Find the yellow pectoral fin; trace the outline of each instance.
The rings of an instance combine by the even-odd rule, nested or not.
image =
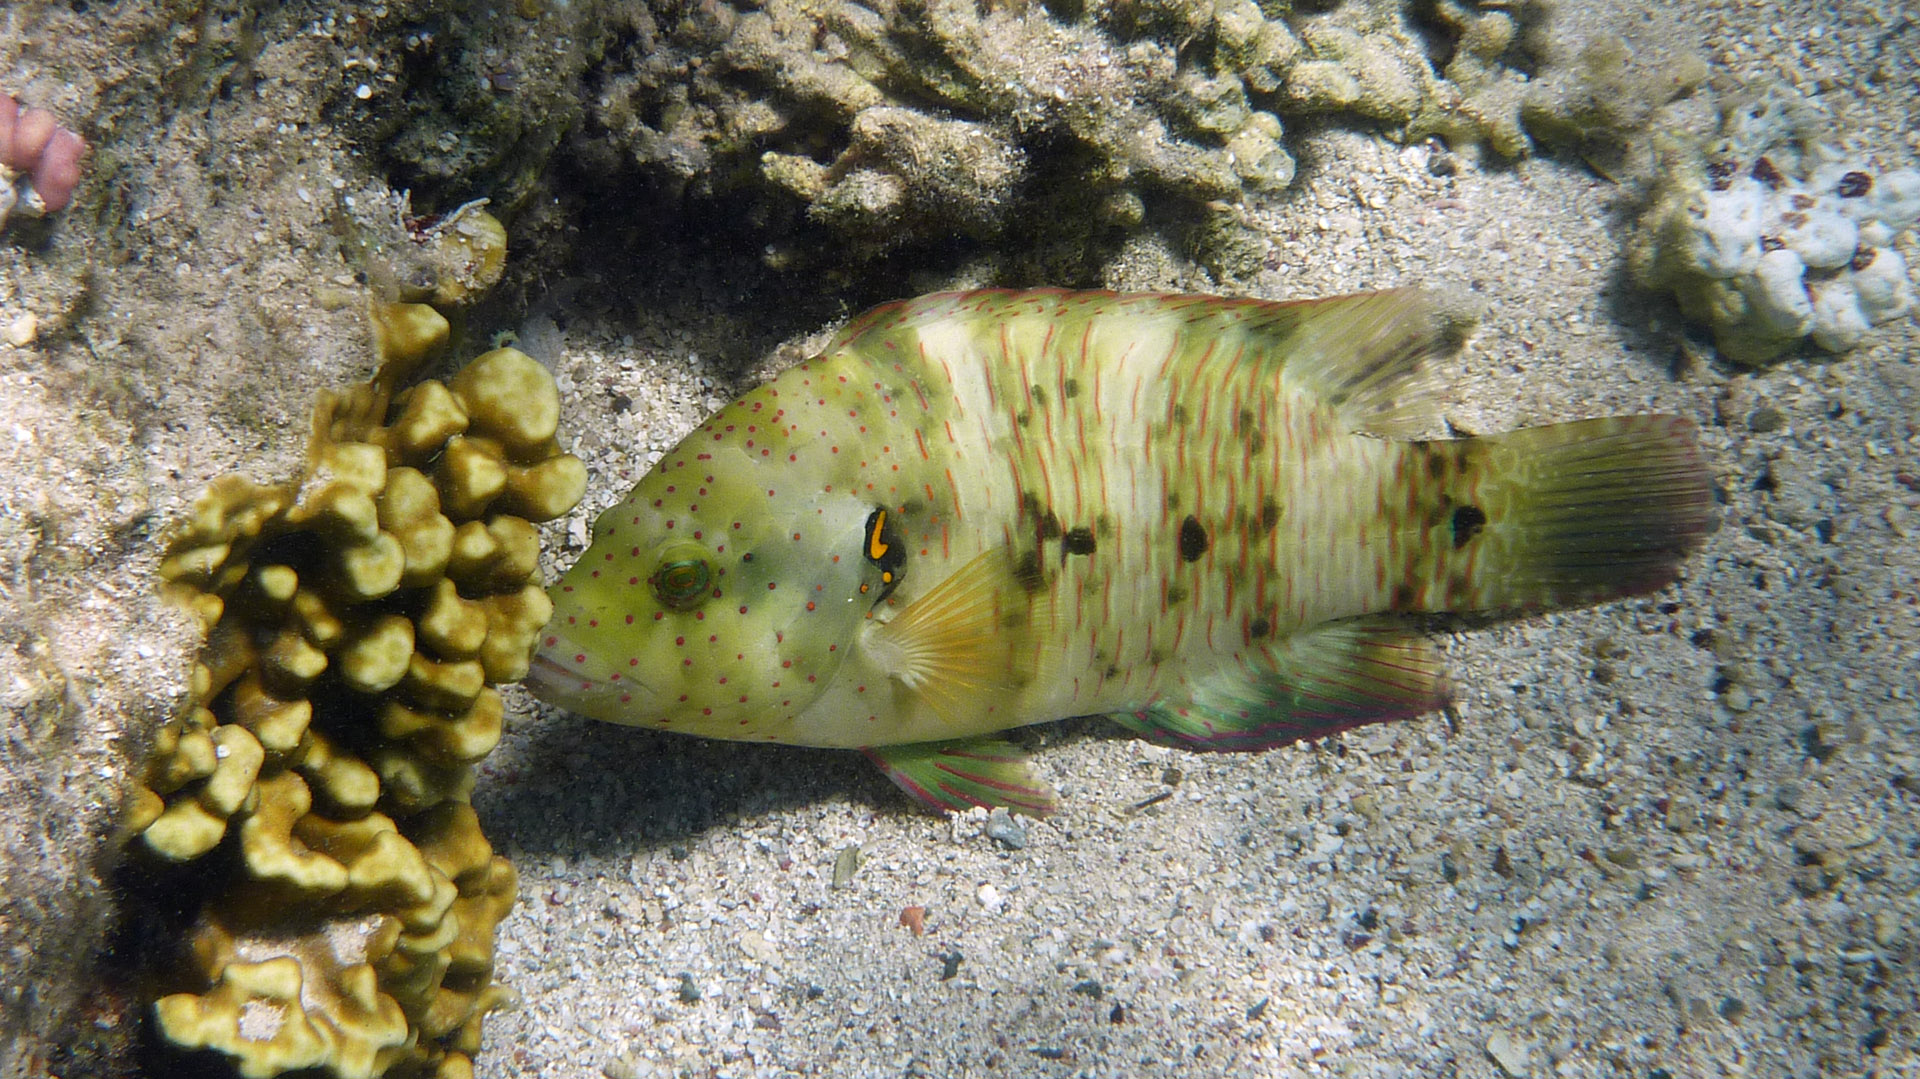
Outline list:
[[[1033,592],[1024,586],[1007,551],[993,548],[978,555],[903,608],[889,620],[869,628],[866,637],[867,654],[897,682],[923,699],[940,717],[954,724],[968,724],[985,710],[1003,707],[1007,699],[1041,677],[1045,664],[1044,650],[1052,635],[1054,608],[1052,590],[1043,583]]]

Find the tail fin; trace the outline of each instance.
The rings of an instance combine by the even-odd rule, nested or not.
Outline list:
[[[1691,422],[1674,416],[1638,415],[1579,421],[1448,443],[1424,443],[1431,471],[1446,485],[1449,514],[1429,530],[1434,572],[1420,609],[1495,614],[1587,605],[1654,591],[1674,581],[1682,561],[1698,547],[1709,530],[1713,508],[1712,483]]]

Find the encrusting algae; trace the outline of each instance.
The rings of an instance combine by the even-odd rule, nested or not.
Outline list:
[[[469,1076],[483,1017],[509,995],[492,981],[494,929],[515,899],[514,869],[491,849],[468,802],[474,767],[500,739],[503,709],[494,684],[520,679],[551,606],[537,580],[538,522],[568,511],[584,491],[585,466],[557,446],[558,390],[544,367],[510,348],[487,352],[446,382],[401,383],[448,342],[449,322],[429,305],[375,302],[372,314],[381,367],[373,381],[318,402],[307,471],[292,483],[265,486],[234,475],[213,482],[175,535],[160,573],[208,628],[189,707],[160,732],[148,774],[128,813],[134,847],[160,876],[171,863],[201,866],[195,893],[204,897],[153,1013],[158,1042],[183,1050],[214,1050],[247,1078],[304,1070],[335,1076]],[[498,274],[499,258],[479,251],[462,292]],[[494,222],[453,242],[505,237]]]

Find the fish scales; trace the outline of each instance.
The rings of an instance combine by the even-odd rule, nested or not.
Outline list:
[[[586,715],[715,737],[870,750],[903,787],[936,804],[1050,805],[1004,742],[959,742],[1063,716],[1109,712],[1147,735],[1197,748],[1252,748],[1431,709],[1445,699],[1435,654],[1406,616],[1422,612],[1517,612],[1603,600],[1663,585],[1705,528],[1706,477],[1685,421],[1655,416],[1589,421],[1486,439],[1417,440],[1435,421],[1420,360],[1440,346],[1440,327],[1413,291],[1297,303],[1049,291],[948,293],[880,307],[853,321],[822,354],[739,398],[698,428],[596,524],[594,546],[555,588],[556,615],[535,661],[535,691]]]

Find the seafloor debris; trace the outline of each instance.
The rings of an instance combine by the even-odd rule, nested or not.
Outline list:
[[[1914,291],[1894,239],[1920,218],[1920,170],[1883,168],[1828,144],[1834,129],[1822,111],[1796,97],[1772,93],[1733,102],[1723,109],[1718,130],[1709,140],[1678,138],[1664,151],[1651,198],[1628,252],[1633,272],[1644,285],[1674,293],[1686,315],[1708,325],[1722,354],[1747,366],[1772,363],[1807,338],[1828,352],[1846,352],[1860,343],[1872,325],[1903,315],[1913,307]]]
[[[52,114],[39,108],[22,108],[13,96],[0,92],[0,229],[4,227],[10,215],[23,213],[36,216],[58,212],[68,205],[82,175],[81,162],[88,147],[78,134],[59,124]]]
[[[183,887],[198,906],[164,966],[154,1016],[159,1041],[184,1049],[213,1049],[249,1078],[308,1068],[339,1077],[379,1075],[402,1065],[429,1076],[468,1075],[483,1016],[508,994],[492,982],[494,928],[515,898],[513,867],[492,852],[468,803],[474,766],[501,737],[502,703],[492,684],[519,679],[551,607],[537,580],[538,535],[533,523],[567,512],[584,491],[584,465],[557,447],[558,391],[544,366],[509,348],[486,353],[448,380],[398,387],[448,340],[448,322],[430,306],[375,301],[372,318],[382,366],[372,382],[320,400],[305,474],[272,486],[229,475],[210,485],[172,541],[161,575],[208,627],[188,709],[165,726],[127,822],[147,874]],[[440,239],[467,249],[469,236]]]

